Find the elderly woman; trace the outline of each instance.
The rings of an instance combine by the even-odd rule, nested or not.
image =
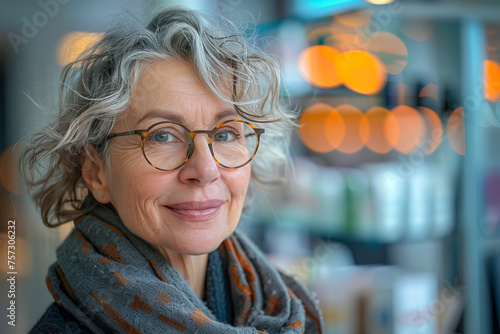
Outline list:
[[[50,268],[46,282],[55,301],[35,326],[31,333],[195,333],[322,333],[321,315],[316,303],[300,282],[276,270],[254,244],[236,229],[243,210],[255,188],[272,183],[277,164],[286,159],[287,130],[294,124],[294,115],[279,102],[279,72],[272,58],[249,45],[230,23],[213,21],[187,9],[175,8],[160,12],[148,26],[111,30],[94,47],[64,69],[60,93],[60,113],[53,125],[35,136],[21,160],[25,177],[46,225],[52,226],[73,220],[75,228],[57,250],[57,262]]]

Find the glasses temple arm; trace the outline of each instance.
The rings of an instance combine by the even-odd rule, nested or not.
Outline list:
[[[136,130],[132,131],[129,131],[117,133],[109,134],[106,138],[107,140],[111,139],[115,137],[133,135],[141,135],[142,137],[142,133],[146,132],[148,130]]]

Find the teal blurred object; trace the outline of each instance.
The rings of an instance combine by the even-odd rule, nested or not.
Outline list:
[[[293,0],[293,10],[294,14],[303,19],[307,20],[311,20],[321,18],[338,13],[352,10],[360,8],[367,5],[366,1],[359,0],[334,0],[336,1],[328,0]]]

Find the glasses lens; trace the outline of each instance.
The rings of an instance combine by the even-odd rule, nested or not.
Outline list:
[[[239,167],[251,160],[256,152],[258,141],[257,136],[253,128],[244,122],[232,121],[224,124],[217,129],[212,139],[212,145],[214,156],[220,164],[226,167]]]
[[[171,123],[163,123],[155,126],[148,131],[144,144],[144,151],[146,158],[150,164],[157,168],[166,170],[173,169],[182,164],[186,157],[190,140],[190,134],[186,129],[179,125]]]

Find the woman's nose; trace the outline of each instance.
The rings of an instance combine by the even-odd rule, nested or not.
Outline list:
[[[215,180],[220,177],[219,167],[212,155],[208,145],[209,141],[209,137],[205,134],[197,134],[194,139],[194,150],[191,156],[184,166],[180,170],[179,176],[183,182],[197,182],[201,185],[207,184]]]

